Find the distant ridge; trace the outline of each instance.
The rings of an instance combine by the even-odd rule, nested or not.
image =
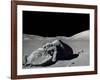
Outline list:
[[[24,34],[23,36],[25,40],[34,39],[32,38],[36,39],[34,38],[39,38],[49,40],[61,39],[66,40],[89,40],[89,29],[88,31],[84,31],[76,34],[70,37],[61,36],[49,37],[45,37],[37,35],[32,35]]]
[[[71,37],[69,38],[72,40],[89,40],[89,29],[88,31],[84,31],[74,35]]]

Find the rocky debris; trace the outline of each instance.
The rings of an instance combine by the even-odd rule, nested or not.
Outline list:
[[[25,61],[26,61],[24,65],[25,66],[47,66],[51,65],[55,63],[59,60],[70,60],[74,58],[78,57],[78,54],[73,54],[73,52],[72,48],[60,40],[56,40],[50,43],[46,43],[45,45],[42,46],[44,47],[39,48],[31,53],[29,56],[25,57]]]

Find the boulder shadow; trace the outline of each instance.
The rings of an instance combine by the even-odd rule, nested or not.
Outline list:
[[[60,40],[59,41],[60,45],[57,45],[57,60],[71,60],[78,57],[79,55],[80,54],[75,54],[73,53],[73,49],[68,45]]]

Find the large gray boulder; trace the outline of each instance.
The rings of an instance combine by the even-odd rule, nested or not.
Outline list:
[[[64,43],[60,40],[56,40],[50,43],[46,43],[45,45],[42,46],[44,47],[39,48],[31,53],[30,55],[25,57],[26,62],[25,62],[24,66],[47,66],[51,65],[55,63],[59,60],[68,60],[78,57],[78,54],[73,54],[73,52],[72,48],[68,46],[68,45]]]

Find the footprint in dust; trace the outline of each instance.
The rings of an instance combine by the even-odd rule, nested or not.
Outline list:
[[[73,62],[68,66],[70,67],[76,63],[74,62]]]

